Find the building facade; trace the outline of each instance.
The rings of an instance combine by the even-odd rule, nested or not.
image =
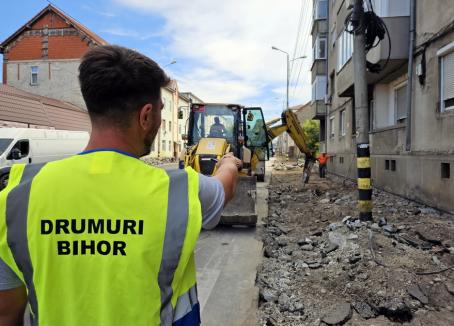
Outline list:
[[[328,0],[314,0],[313,5],[313,19],[311,31],[313,55],[313,62],[311,68],[312,96],[310,106],[310,111],[313,119],[320,120],[320,152],[326,152],[326,130],[325,132],[326,124],[327,107],[326,103],[328,102],[327,91],[328,51]]]
[[[390,41],[386,38],[367,53],[367,60],[381,68],[377,73],[367,72],[368,94],[370,119],[369,124],[373,182],[375,187],[448,211],[454,211],[454,183],[452,174],[454,162],[454,32],[453,22],[454,8],[450,0],[433,1],[427,0],[372,0],[374,12],[382,18],[389,31]],[[326,146],[331,159],[328,169],[332,173],[356,179],[356,120],[354,108],[354,86],[352,57],[353,49],[353,36],[345,31],[344,21],[347,14],[349,1],[332,0],[327,3],[328,17],[326,91],[326,103],[328,111],[326,122]],[[410,1],[416,1],[416,47],[411,51],[414,59],[412,80],[408,80],[409,45],[410,35]],[[407,106],[409,100],[411,105],[411,119],[408,118]],[[407,98],[407,87],[411,87],[411,97]]]
[[[6,40],[0,44],[0,51],[3,55],[3,83],[35,94],[53,98],[72,103],[80,107],[85,108],[78,81],[78,67],[80,63],[80,59],[91,46],[107,44],[104,40],[58,9],[50,4],[24,25]]]
[[[184,148],[184,143],[185,141],[183,135],[186,135],[189,116],[189,103],[203,103],[201,99],[189,92],[181,93],[178,90],[178,86],[176,81],[172,80],[170,84],[166,87],[162,88],[161,94],[164,105],[164,107],[161,113],[161,126],[151,150],[150,155],[152,158],[177,159]]]

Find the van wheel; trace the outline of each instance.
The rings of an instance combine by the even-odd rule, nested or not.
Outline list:
[[[0,177],[0,190],[3,190],[7,186],[9,178],[9,174],[5,174]]]

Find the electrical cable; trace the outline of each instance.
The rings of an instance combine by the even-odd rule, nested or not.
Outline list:
[[[301,56],[304,54],[310,35],[311,20],[310,18],[311,14],[311,10],[306,10],[303,19],[306,23],[302,29],[301,38],[301,42],[300,40],[299,45],[298,52],[297,50],[294,57]],[[300,68],[295,68],[299,71],[298,72],[296,80],[294,80],[293,84],[294,86],[292,94],[293,97],[299,81],[299,77],[301,72],[301,68],[303,64],[303,62],[299,63]],[[306,1],[306,5],[303,5],[303,7],[307,7],[307,0]],[[298,66],[298,63],[296,63],[296,66]]]
[[[301,33],[302,21],[303,21],[304,5],[303,6],[304,0],[301,0],[301,6],[299,18],[298,23],[297,35],[296,37],[295,44],[293,52],[293,58],[297,57],[296,56],[296,53],[298,49],[299,42]],[[294,64],[293,60],[290,67],[290,76],[292,75]]]
[[[301,42],[301,45],[300,54],[302,54],[305,52],[307,45],[308,42],[310,38],[310,31],[311,23],[307,24],[307,32],[306,30],[303,34],[305,38],[304,37],[304,42]],[[299,66],[298,73],[293,87],[292,96],[294,96],[298,85],[302,70],[302,69],[304,65],[304,61],[302,61]],[[311,12],[309,10],[307,11],[309,18],[311,14]],[[307,19],[308,23],[310,20],[311,19]]]
[[[364,13],[363,17],[359,17],[357,14],[357,8],[354,8],[347,16],[344,22],[345,27],[345,31],[351,34],[360,33],[364,33],[365,41],[365,48],[366,54],[372,49],[378,46],[383,39],[387,37],[389,46],[387,59],[383,65],[366,61],[367,70],[373,73],[378,73],[386,68],[389,62],[391,54],[391,47],[392,47],[390,34],[388,29],[382,18],[375,13],[371,0],[368,0],[369,6],[369,10]]]

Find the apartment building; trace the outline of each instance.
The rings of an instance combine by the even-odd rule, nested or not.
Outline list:
[[[162,93],[161,94],[164,105],[164,107],[161,113],[161,126],[153,144],[150,156],[154,158],[158,158],[177,159],[184,147],[184,143],[185,141],[183,135],[187,135],[187,125],[189,117],[189,103],[203,103],[202,100],[191,92],[179,92],[177,82],[173,79],[170,84],[162,89]]]
[[[312,96],[310,106],[310,112],[313,119],[320,120],[320,152],[326,152],[326,136],[327,96],[328,48],[328,0],[315,0],[313,6],[313,21],[311,30],[313,54],[313,60],[311,68]]]
[[[386,38],[368,53],[367,60],[382,67],[379,73],[367,72],[370,119],[369,123],[373,182],[375,187],[449,211],[454,211],[454,178],[452,174],[454,163],[454,26],[452,18],[454,14],[454,6],[451,0],[432,1],[428,0],[375,0],[371,3],[376,14],[381,17],[389,30],[390,42]],[[315,85],[314,107],[324,96],[327,114],[324,120],[326,136],[325,148],[332,158],[328,168],[329,172],[356,179],[356,126],[354,106],[354,86],[352,57],[353,49],[353,36],[345,31],[344,23],[351,1],[343,0],[320,1],[314,0],[314,11],[327,9],[327,34],[314,33],[317,28],[313,28],[314,51],[323,46],[323,35],[327,35],[326,39],[327,69],[323,77],[323,68],[318,69],[316,61],[312,72]],[[413,65],[414,79],[409,81],[407,76],[409,57],[410,16],[410,1],[415,1],[416,13],[416,46],[413,51]],[[411,104],[411,120],[407,114],[408,99]],[[325,94],[318,82],[323,83],[326,79]],[[407,87],[411,87],[411,98],[407,98]],[[321,23],[314,16],[314,25]],[[411,131],[407,137],[407,129]]]

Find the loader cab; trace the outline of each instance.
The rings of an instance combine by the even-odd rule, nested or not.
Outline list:
[[[188,147],[198,143],[203,138],[224,138],[230,146],[236,156],[240,158],[240,147],[238,135],[241,133],[241,108],[239,105],[223,104],[192,104],[189,121],[188,136]]]

